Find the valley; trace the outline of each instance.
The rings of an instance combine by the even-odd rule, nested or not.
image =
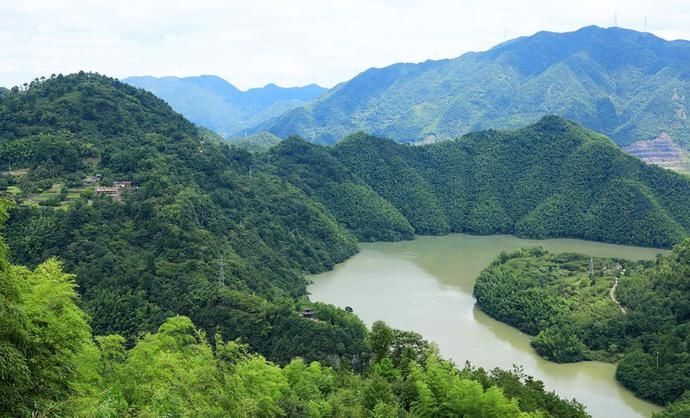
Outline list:
[[[5,91],[0,101],[0,167],[22,167],[0,175],[6,247],[0,267],[7,269],[4,305],[13,313],[7,348],[17,359],[7,379],[25,382],[4,384],[16,401],[0,403],[0,411],[22,415],[56,408],[68,415],[93,415],[97,409],[110,408],[112,417],[128,411],[153,415],[205,405],[210,416],[220,416],[237,405],[223,405],[224,393],[236,394],[238,402],[251,403],[254,395],[266,397],[251,410],[266,415],[303,416],[309,407],[351,416],[439,415],[473,415],[488,409],[496,416],[586,417],[583,405],[563,397],[582,396],[595,411],[598,403],[585,392],[546,392],[539,379],[554,381],[522,349],[494,361],[504,370],[456,369],[474,355],[435,350],[438,335],[409,321],[409,332],[374,321],[370,329],[355,315],[366,308],[354,305],[355,313],[309,299],[306,275],[326,272],[368,247],[359,243],[389,241],[402,246],[425,242],[421,235],[437,235],[440,243],[460,232],[486,236],[477,239],[507,239],[510,248],[526,242],[494,234],[514,234],[526,239],[575,238],[609,242],[604,244],[570,242],[566,249],[586,252],[599,246],[604,254],[644,258],[659,250],[611,246],[615,243],[669,249],[690,236],[690,179],[624,154],[609,138],[553,114],[520,129],[476,131],[453,140],[413,147],[359,131],[328,148],[293,136],[277,142],[270,136],[264,138],[269,147],[248,150],[225,143],[220,137],[189,122],[153,94],[99,74],[84,72],[35,80],[24,88]],[[497,249],[472,256],[472,276],[446,285],[465,287],[464,295],[450,292],[467,303],[454,315],[482,317],[469,308],[473,278],[496,254]],[[158,378],[154,367],[135,382],[125,378],[131,369],[140,368],[143,354],[164,366],[169,355],[176,359],[163,370],[189,369],[191,373]],[[585,381],[607,394],[606,400],[619,399],[609,379],[611,368],[589,365],[595,372]],[[286,389],[309,366],[312,378],[339,383],[296,394]],[[57,341],[47,352],[39,348],[45,333],[63,335],[61,313],[68,313],[79,335]],[[440,259],[423,268],[430,271],[464,258],[452,244],[449,252],[432,246]],[[46,282],[60,283],[61,308],[50,312]],[[628,397],[618,403],[622,414],[655,409]],[[177,393],[167,389],[196,380],[216,389]],[[274,386],[242,385],[254,373],[268,373]],[[416,279],[420,269],[405,263],[413,283],[437,283]],[[44,376],[42,364],[54,365],[61,377]],[[515,360],[524,362],[528,374],[509,370]],[[161,388],[162,397],[151,397],[150,387]],[[94,193],[83,189],[85,181],[95,183]],[[49,315],[51,326],[43,327],[42,314]],[[485,329],[469,324],[468,334]],[[124,184],[126,193],[110,193]],[[662,400],[676,400],[676,390]],[[81,386],[91,390],[75,397]],[[404,312],[419,313],[414,306]]]
[[[381,319],[395,327],[414,330],[438,345],[443,355],[458,362],[469,361],[472,365],[491,369],[495,367],[510,369],[515,365],[522,367],[525,373],[543,381],[547,390],[553,390],[567,398],[575,398],[587,406],[588,412],[595,418],[618,417],[649,417],[661,408],[638,398],[615,380],[615,365],[598,362],[558,364],[542,359],[530,345],[528,335],[487,315],[476,306],[472,293],[477,276],[499,253],[539,245],[552,252],[574,252],[602,257],[619,257],[633,260],[654,258],[661,250],[565,239],[545,240],[526,240],[508,236],[477,236],[454,234],[441,237],[422,236],[406,242],[365,244],[360,253],[329,272],[310,277],[313,282],[308,288],[312,299],[342,307],[349,306],[368,324]]]
[[[523,2],[358,0],[319,2],[309,0],[232,2],[27,0],[0,5],[0,418],[690,418],[690,3],[672,0],[618,4],[612,0]]]

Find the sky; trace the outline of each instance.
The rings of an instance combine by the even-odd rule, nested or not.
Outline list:
[[[568,0],[503,1],[493,0],[321,0],[191,0],[187,1],[171,0],[0,0],[0,85],[10,87],[39,77],[82,70],[94,71],[118,78],[137,75],[171,76],[218,75],[240,88],[259,87],[271,82],[284,86],[317,83],[329,88],[371,67],[381,67],[398,62],[419,62],[428,59],[453,58],[465,52],[485,50],[505,40],[545,30],[564,32],[590,25],[612,26],[616,15],[618,26],[651,32],[665,39],[690,39],[690,1],[664,0]]]

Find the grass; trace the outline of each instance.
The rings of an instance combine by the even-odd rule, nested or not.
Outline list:
[[[28,206],[38,206],[43,202],[53,199],[59,198],[60,191],[64,185],[63,183],[57,183],[52,185],[50,189],[37,194],[33,194],[22,201],[21,204]],[[64,209],[68,207],[70,203],[80,197],[81,193],[88,189],[88,187],[79,187],[77,188],[69,188],[65,200],[60,202],[60,203],[57,207]],[[19,193],[19,189],[12,185],[17,191],[16,193]]]
[[[16,196],[17,195],[21,193],[21,190],[16,186],[8,186],[6,190],[9,193]]]

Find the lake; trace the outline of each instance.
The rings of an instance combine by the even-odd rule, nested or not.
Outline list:
[[[556,364],[539,357],[529,345],[530,336],[491,318],[476,307],[472,292],[476,277],[499,253],[523,247],[539,245],[552,252],[576,252],[594,256],[634,259],[650,259],[663,250],[608,244],[571,239],[525,240],[510,236],[479,236],[453,234],[439,237],[417,237],[414,241],[362,244],[360,253],[328,272],[309,277],[313,282],[308,289],[311,294],[311,300],[330,303],[340,307],[351,306],[356,314],[370,326],[375,320],[382,320],[394,328],[416,331],[437,344],[443,356],[453,359],[461,368],[467,359],[474,365],[489,368],[498,367],[509,369],[514,365],[521,365],[526,373],[544,381],[546,388],[557,392],[561,397],[574,398],[587,406],[587,410],[594,418],[625,417],[649,417],[661,408],[637,398],[615,380],[615,365],[598,362],[583,362],[571,364]]]

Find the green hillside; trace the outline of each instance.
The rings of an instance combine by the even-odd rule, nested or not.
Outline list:
[[[665,41],[651,34],[618,28],[601,28],[592,26],[568,33],[539,32],[535,35],[511,40],[484,52],[464,54],[458,58],[410,64],[398,64],[368,70],[334,88],[314,102],[288,112],[277,119],[259,125],[257,129],[269,131],[279,136],[299,135],[316,143],[333,143],[354,132],[360,130],[402,141],[415,141],[430,137],[449,139],[468,132],[491,128],[514,128],[533,123],[546,114],[555,114],[578,122],[589,128],[607,135],[623,146],[641,140],[654,139],[664,131],[686,148],[690,145],[690,125],[687,120],[690,96],[690,79],[687,64],[690,59],[690,41]]]
[[[284,141],[278,146],[272,149],[267,158],[276,168],[276,174],[303,190],[309,196],[313,197],[325,205],[333,215],[361,241],[394,241],[413,238],[414,231],[407,219],[388,201],[371,189],[365,182],[358,178],[323,147],[308,143],[298,138],[293,137]]]
[[[521,130],[477,132],[452,141],[415,148],[358,133],[330,150],[291,139],[266,154],[253,155],[201,137],[197,129],[152,95],[95,74],[81,74],[36,82],[25,92],[11,93],[0,102],[0,166],[12,165],[17,171],[0,176],[8,194],[18,201],[6,231],[16,261],[31,265],[58,254],[69,272],[79,277],[83,301],[97,333],[118,332],[130,338],[143,331],[152,331],[171,313],[187,314],[199,325],[209,329],[221,324],[230,338],[245,334],[253,348],[274,359],[286,359],[300,353],[308,358],[323,358],[336,348],[289,346],[277,330],[297,326],[309,328],[282,298],[304,296],[306,284],[299,272],[321,272],[357,252],[355,240],[394,240],[411,238],[413,234],[441,234],[450,232],[511,233],[533,237],[574,237],[621,243],[668,247],[684,238],[690,227],[690,183],[688,179],[644,164],[623,154],[607,139],[554,116]],[[87,177],[100,173],[103,186],[119,180],[132,181],[136,186],[119,202],[92,192],[74,193]],[[63,183],[69,197],[58,208],[20,204]],[[220,258],[224,262],[225,282],[218,291]],[[356,350],[357,341],[344,350]],[[243,315],[252,321],[236,320]]]
[[[0,415],[10,417],[149,417],[172,416],[203,417],[295,417],[314,416],[385,417],[431,415],[505,417],[587,417],[583,407],[576,402],[563,400],[543,390],[543,384],[512,372],[496,370],[490,373],[467,366],[460,372],[452,362],[440,359],[435,349],[417,334],[392,329],[382,323],[375,324],[370,334],[351,313],[343,317],[358,327],[377,354],[369,367],[356,373],[347,368],[333,368],[295,358],[281,367],[250,351],[248,346],[238,341],[226,341],[221,331],[213,333],[213,341],[186,316],[170,316],[155,332],[141,335],[131,347],[121,335],[93,335],[86,313],[78,307],[74,276],[64,273],[61,263],[54,259],[45,260],[33,269],[11,264],[8,259],[8,248],[0,238]],[[299,319],[304,323],[319,324],[319,335],[337,320],[336,308],[317,304],[314,320]],[[0,200],[0,224],[7,219],[7,201]]]
[[[230,149],[226,144],[201,138],[196,128],[153,95],[97,74],[77,74],[33,83],[29,90],[11,93],[0,101],[0,165],[22,168],[21,175],[2,174],[3,184],[17,189],[12,198],[19,202],[56,184],[79,187],[87,177],[101,174],[101,186],[120,180],[131,181],[136,185],[119,201],[91,192],[72,199],[61,209],[20,204],[13,210],[5,231],[15,260],[31,267],[52,256],[59,256],[68,272],[77,275],[82,303],[96,334],[118,332],[132,341],[141,333],[155,330],[168,315],[187,314],[200,326],[212,331],[218,326],[227,338],[243,337],[252,348],[275,360],[286,361],[298,354],[310,360],[340,353],[360,353],[363,349],[361,326],[333,320],[330,324],[301,320],[295,298],[306,293],[302,272],[321,272],[357,252],[355,238],[320,204],[308,198],[302,191],[266,171],[245,151]],[[221,281],[219,263],[224,262],[224,276]],[[300,344],[302,338],[312,343]]]
[[[655,262],[634,262],[616,259],[596,258],[575,254],[551,254],[539,248],[525,249],[502,255],[480,274],[474,289],[478,305],[488,314],[533,336],[532,345],[539,354],[555,362],[574,362],[584,360],[601,360],[618,362],[616,378],[638,395],[660,404],[665,404],[679,399],[690,387],[690,288],[688,284],[690,269],[690,240],[685,240]]]
[[[235,137],[229,139],[230,145],[246,150],[253,153],[266,151],[281,142],[282,139],[268,132],[260,132],[255,134],[247,136]]]
[[[355,315],[329,305],[307,302],[303,273],[326,270],[356,252],[355,239],[326,208],[330,187],[353,189],[352,199],[368,198],[372,207],[352,208],[353,216],[370,214],[392,233],[411,235],[412,229],[395,209],[320,148],[292,139],[260,158],[229,146],[183,119],[153,95],[96,74],[77,74],[33,82],[28,90],[11,92],[0,101],[0,162],[13,168],[1,176],[7,199],[16,200],[7,217],[8,201],[1,199],[0,215],[11,250],[0,244],[0,416],[155,416],[178,414],[189,416],[350,416],[354,417],[483,413],[490,417],[513,416],[586,417],[582,406],[545,392],[542,384],[517,373],[466,368],[459,371],[454,364],[440,359],[432,346],[415,333],[393,330],[379,322],[370,333]],[[33,192],[46,192],[58,184],[79,188],[94,177],[100,186],[123,180],[135,183],[118,200],[97,193],[95,187],[64,202],[60,207],[21,205]],[[282,166],[277,160],[291,156],[305,156],[304,164],[314,163],[302,147],[333,162],[323,170],[342,170],[342,182],[301,183],[280,170],[300,167],[289,159]],[[305,307],[314,310],[312,319],[299,315]],[[355,232],[369,231],[352,224]]]
[[[358,134],[337,144],[332,152],[342,163],[401,211],[418,233],[468,232],[481,234],[510,233],[528,237],[573,237],[618,243],[668,247],[686,237],[690,228],[690,182],[688,178],[657,167],[647,165],[625,154],[606,138],[558,117],[545,117],[535,124],[522,129],[503,131],[485,131],[469,134],[456,140],[416,147],[399,144],[389,140]]]

